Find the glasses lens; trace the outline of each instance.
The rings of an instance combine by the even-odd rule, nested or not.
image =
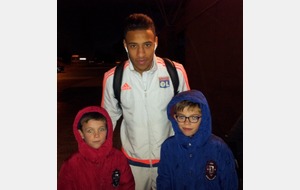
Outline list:
[[[180,122],[184,122],[186,119],[186,117],[184,116],[179,115],[181,116],[177,116],[177,120]]]
[[[198,121],[199,120],[199,116],[190,116],[189,119],[189,121],[194,123]]]

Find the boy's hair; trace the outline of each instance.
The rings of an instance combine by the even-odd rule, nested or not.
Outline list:
[[[183,111],[184,109],[184,108],[188,107],[188,109],[193,109],[197,108],[196,109],[198,108],[201,114],[201,109],[199,104],[197,103],[186,100],[182,100],[184,101],[181,101],[177,103],[176,104],[174,107],[173,112],[174,110],[174,114],[175,114],[179,111]]]
[[[100,121],[98,120],[106,122],[106,120],[105,116],[98,112],[89,112],[84,114],[83,114],[78,124],[78,129],[82,130],[82,128],[83,124],[88,122],[88,121],[92,119],[96,120]]]
[[[125,19],[124,26],[124,38],[125,38],[128,31],[139,30],[145,30],[150,29],[153,31],[154,35],[156,35],[155,26],[153,20],[148,16],[144,14],[140,13],[135,13],[130,15]]]

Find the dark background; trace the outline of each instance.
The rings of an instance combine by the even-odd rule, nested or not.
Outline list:
[[[60,0],[58,3],[58,56],[63,58],[68,62],[71,54],[79,54],[93,59],[97,58],[112,62],[119,59],[124,59],[126,55],[124,51],[122,43],[123,37],[123,30],[122,23],[125,17],[134,12],[140,12],[145,13],[154,18],[158,33],[165,24],[165,22],[160,11],[160,6],[168,5],[172,3],[176,4],[176,1],[173,1],[165,2],[161,5],[161,2],[153,0],[125,0],[103,0],[99,1],[95,0],[89,0],[85,1],[77,0],[73,1],[65,0]]]

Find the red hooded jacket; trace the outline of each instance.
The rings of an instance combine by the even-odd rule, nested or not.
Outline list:
[[[135,182],[127,159],[122,152],[113,147],[113,128],[111,120],[106,110],[100,107],[94,106],[90,106],[79,111],[76,116],[73,125],[73,132],[78,144],[78,151],[65,160],[60,170],[58,177],[58,190],[128,190],[135,190]],[[88,112],[98,112],[105,116],[107,121],[107,138],[100,148],[95,149],[86,144],[78,132],[78,124],[83,114]],[[113,186],[113,173],[118,170],[120,176],[119,181],[119,185],[116,187]]]

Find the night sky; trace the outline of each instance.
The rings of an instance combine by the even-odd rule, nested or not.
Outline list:
[[[157,29],[157,33],[165,25],[165,21],[162,15],[162,10],[178,7],[175,0],[172,5],[165,0],[163,4],[159,1],[155,0],[125,0],[103,0],[99,1],[95,0],[89,0],[85,1],[81,0],[60,0],[57,4],[57,41],[58,39],[57,55],[67,61],[72,54],[81,54],[91,58],[106,59],[118,59],[124,57],[125,53],[122,46],[123,34],[122,24],[126,16],[132,13],[137,12],[145,13],[154,19]]]

